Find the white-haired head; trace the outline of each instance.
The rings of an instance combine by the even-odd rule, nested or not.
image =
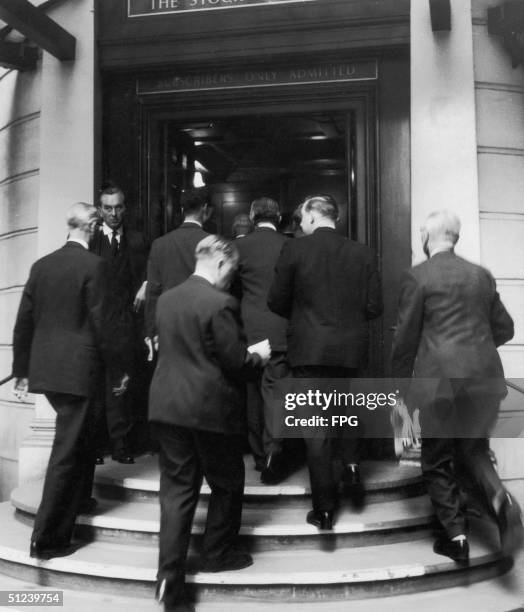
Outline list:
[[[436,250],[452,250],[460,237],[461,223],[457,215],[451,211],[445,209],[432,212],[426,219],[421,228],[421,237],[424,251],[428,257]]]
[[[195,250],[196,262],[195,274],[205,278],[219,289],[226,289],[229,284],[236,269],[238,261],[238,252],[235,246],[232,242],[217,235],[209,235],[198,243]]]
[[[91,204],[83,202],[77,202],[69,207],[66,214],[66,221],[69,228],[71,230],[90,225],[93,220],[98,220],[97,208]]]

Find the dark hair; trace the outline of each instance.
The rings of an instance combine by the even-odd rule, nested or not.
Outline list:
[[[208,190],[204,187],[188,189],[182,192],[180,202],[185,216],[188,214],[193,215],[199,213],[207,203],[208,199]]]
[[[243,213],[235,216],[232,225],[232,231],[234,238],[240,234],[246,234],[251,232],[253,228],[249,215]]]
[[[125,200],[125,195],[123,191],[117,184],[110,180],[103,182],[99,191],[99,201],[105,195],[121,194],[123,199]]]
[[[303,209],[306,211],[314,210],[318,212],[324,217],[331,219],[333,221],[337,221],[339,214],[338,206],[334,198],[327,194],[321,194],[319,195],[307,196],[303,205]]]
[[[277,201],[268,197],[261,197],[254,200],[251,205],[251,214],[254,224],[265,221],[270,222],[277,226],[280,220],[280,209]]]

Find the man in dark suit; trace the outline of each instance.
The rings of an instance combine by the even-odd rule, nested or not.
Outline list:
[[[244,419],[239,384],[254,365],[266,363],[270,350],[267,341],[258,346],[259,355],[250,353],[241,327],[238,304],[235,298],[224,292],[234,272],[238,256],[232,243],[211,235],[200,242],[196,249],[196,268],[194,274],[181,284],[162,294],[157,304],[156,325],[159,335],[159,357],[150,390],[149,417],[160,448],[160,496],[161,512],[158,584],[157,596],[164,601],[166,610],[189,609],[184,593],[185,562],[190,538],[191,526],[204,474],[211,489],[206,526],[202,547],[204,558],[201,570],[213,572],[240,569],[253,563],[250,555],[235,550],[235,542],[240,526],[244,480],[244,467],[242,453],[242,435],[244,431]]]
[[[182,194],[181,203],[184,215],[184,221],[180,227],[155,240],[152,245],[149,257],[147,273],[146,306],[146,340],[151,346],[156,335],[155,316],[155,310],[158,299],[162,293],[183,282],[193,273],[195,266],[195,249],[197,244],[209,234],[201,228],[208,216],[207,193],[203,187],[186,191]]]
[[[68,210],[69,237],[65,246],[37,261],[32,267],[21,301],[14,330],[13,348],[14,352],[13,371],[15,378],[15,393],[20,400],[28,391],[44,394],[57,414],[55,437],[46,474],[41,503],[36,516],[30,550],[30,556],[45,559],[69,554],[73,551],[70,542],[77,513],[90,509],[95,501],[90,499],[95,461],[92,433],[92,402],[99,381],[100,353],[111,360],[109,345],[111,337],[104,323],[105,274],[103,260],[88,251],[88,243],[98,219],[95,206],[78,202]],[[122,373],[113,382],[116,392],[121,393],[125,388]]]
[[[439,521],[446,534],[435,542],[434,551],[465,563],[469,554],[464,514],[460,501],[457,476],[464,475],[477,486],[483,499],[498,521],[503,549],[508,552],[519,545],[523,533],[519,507],[502,485],[490,459],[488,438],[497,418],[500,402],[507,392],[500,358],[496,348],[513,338],[513,322],[500,300],[493,277],[488,271],[455,255],[454,247],[459,237],[460,221],[452,212],[439,211],[429,216],[422,230],[423,248],[429,260],[414,267],[406,275],[400,292],[398,322],[392,348],[391,367],[393,377],[433,379],[436,383],[432,393],[417,392],[422,432],[421,458],[423,475]]]
[[[268,304],[271,311],[290,320],[290,331],[288,337],[288,358],[294,378],[351,378],[366,364],[369,338],[368,320],[378,317],[382,311],[381,290],[375,255],[371,249],[338,234],[335,229],[339,209],[334,199],[327,194],[307,198],[301,208],[301,228],[305,236],[285,243],[277,263],[274,280],[269,293]],[[324,529],[331,529],[336,501],[336,484],[332,471],[332,457],[333,445],[330,439],[320,436],[305,438],[313,501],[313,511],[308,514],[307,521]],[[358,439],[350,439],[342,444],[344,477],[355,502],[361,503],[363,491],[358,464]]]
[[[132,437],[134,404],[144,404],[144,388],[148,382],[144,380],[145,350],[142,339],[143,331],[143,320],[140,312],[145,300],[145,283],[148,247],[146,239],[142,234],[127,227],[125,223],[126,210],[124,192],[112,183],[107,183],[101,190],[98,210],[102,223],[96,230],[90,242],[90,250],[106,260],[108,298],[108,325],[111,329],[114,347],[131,378],[127,392],[119,396],[112,394],[112,381],[115,375],[113,364],[108,364],[105,374],[105,383],[101,390],[101,397],[97,407],[97,425],[99,436],[103,439],[103,430],[107,429],[111,443],[113,459],[124,464],[134,463]],[[101,447],[97,451],[97,463],[103,463],[103,453]]]
[[[268,337],[272,348],[271,357],[259,379],[247,384],[248,438],[256,469],[261,471],[261,480],[267,484],[275,484],[285,476],[284,458],[282,454],[283,440],[273,435],[272,392],[275,381],[287,376],[286,342],[287,320],[271,312],[267,305],[268,292],[273,280],[275,264],[287,239],[276,230],[280,221],[280,210],[277,202],[271,198],[263,197],[253,201],[250,212],[250,218],[255,227],[255,231],[236,242],[239,258],[236,286],[241,297],[241,308],[242,318],[248,341],[251,345]]]

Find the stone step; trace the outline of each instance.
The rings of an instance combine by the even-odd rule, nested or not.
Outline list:
[[[468,568],[460,567],[448,559],[433,553],[430,539],[354,548],[337,548],[320,552],[290,549],[256,553],[253,566],[240,571],[211,574],[195,572],[196,560],[189,558],[187,581],[200,601],[306,601],[358,599],[469,584],[501,574],[511,567],[512,560],[502,558],[498,552],[498,541],[491,523],[481,522],[473,529],[482,535],[482,541],[471,537],[471,560]],[[17,578],[51,586],[112,593],[118,591],[129,596],[152,597],[156,573],[157,553],[155,547],[126,543],[93,542],[87,544],[68,557],[43,561],[29,558],[28,552],[31,528],[16,520],[10,503],[0,504],[0,522],[4,528],[0,549],[0,572]]]
[[[105,497],[110,497],[121,500],[132,499],[145,501],[158,497],[159,483],[158,458],[152,455],[137,457],[134,465],[124,465],[108,460],[105,465],[97,466],[95,477],[95,488]],[[367,494],[368,503],[382,502],[421,494],[425,491],[421,476],[420,467],[416,463],[400,464],[397,461],[363,461],[361,465],[362,474]],[[306,467],[302,467],[291,474],[282,483],[272,486],[260,483],[260,473],[254,470],[252,458],[245,456],[246,479],[244,495],[245,503],[278,504],[294,503],[294,499],[310,495],[309,477]],[[210,490],[205,481],[200,492],[204,496],[209,495]]]
[[[426,495],[369,505],[358,512],[342,506],[332,532],[322,532],[307,523],[304,518],[311,507],[309,498],[295,498],[294,506],[264,507],[248,505],[244,509],[240,534],[248,548],[253,551],[280,549],[291,546],[304,549],[324,549],[328,547],[361,546],[424,537],[430,529],[433,517],[432,505]],[[122,539],[139,541],[145,544],[149,541],[156,546],[159,528],[159,505],[157,500],[145,501],[121,501],[109,498],[100,498],[94,515],[82,515],[78,517],[79,537],[87,539],[108,540]],[[32,523],[41,498],[42,482],[25,485],[13,491],[11,501],[19,511],[18,516],[28,524]],[[203,499],[198,505],[193,528],[194,536],[203,535],[208,501]]]

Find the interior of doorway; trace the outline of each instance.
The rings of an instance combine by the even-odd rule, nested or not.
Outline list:
[[[152,206],[149,217],[153,236],[160,235],[177,227],[184,220],[179,200],[183,191],[196,186],[207,186],[214,212],[205,229],[231,238],[233,221],[238,214],[248,214],[253,199],[264,196],[271,197],[279,202],[282,214],[281,230],[291,234],[297,228],[292,214],[307,195],[327,193],[334,197],[340,208],[339,232],[356,240],[359,226],[359,184],[356,110],[342,110],[288,114],[255,114],[185,120],[181,119],[165,119],[159,123],[159,144],[162,150],[159,156],[164,161],[160,179],[164,193]]]

